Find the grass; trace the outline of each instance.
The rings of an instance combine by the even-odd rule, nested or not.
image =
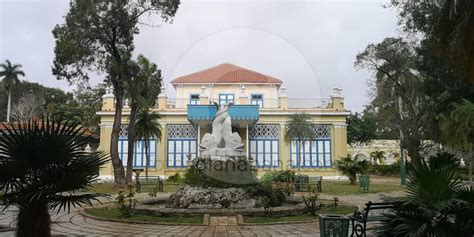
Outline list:
[[[360,194],[367,193],[359,189],[359,184],[354,185],[350,185],[349,181],[322,181],[322,194],[339,195],[347,195]],[[398,191],[402,191],[405,189],[397,182],[390,181],[382,182],[372,182],[371,180],[368,193],[391,192]]]
[[[90,191],[96,193],[117,194],[121,190],[117,188],[115,188],[115,184],[112,182],[103,182],[105,183],[101,183],[93,184],[91,188],[90,187]],[[169,183],[164,185],[164,192],[175,192],[177,189],[178,185]],[[142,183],[142,188],[141,192],[144,193],[149,193],[152,189],[152,188],[156,186],[155,184],[146,184]]]
[[[138,214],[126,219],[121,218],[118,209],[112,208],[92,208],[90,209],[85,209],[85,213],[89,214],[89,215],[111,220],[118,220],[126,222],[145,222],[162,223],[185,224],[203,224],[203,217],[201,216],[182,217],[178,216],[174,217],[160,217],[148,215]]]
[[[318,216],[314,216],[309,214],[303,214],[301,215],[292,216],[276,217],[272,216],[268,217],[256,217],[258,216],[253,217],[247,216],[244,218],[244,222],[247,223],[259,224],[268,223],[289,222],[293,222],[312,221],[318,220]],[[334,207],[325,207],[318,211],[317,214],[331,214],[346,215],[352,213],[357,208],[354,206],[347,206],[341,205],[336,208]]]

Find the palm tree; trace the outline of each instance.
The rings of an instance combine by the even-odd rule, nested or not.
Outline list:
[[[372,161],[379,162],[379,164],[382,164],[384,161],[386,157],[385,156],[385,152],[383,151],[377,151],[379,150],[371,152],[370,157]]]
[[[453,148],[462,150],[467,154],[469,162],[469,167],[470,183],[471,187],[474,187],[472,175],[473,163],[474,158],[472,152],[473,152],[474,130],[474,103],[466,100],[461,103],[462,104],[455,105],[453,109],[448,116],[443,117],[441,120],[441,126],[442,136],[444,143]]]
[[[49,208],[54,211],[69,210],[71,206],[92,205],[91,201],[96,200],[101,194],[83,193],[98,176],[99,169],[107,162],[105,155],[99,152],[91,153],[82,149],[87,143],[82,139],[85,130],[76,123],[64,127],[62,121],[52,121],[46,119],[39,121],[6,124],[6,129],[0,132],[0,189],[5,191],[3,198],[4,206],[16,206],[19,210],[17,220],[17,236],[51,236]]]
[[[128,128],[128,154],[126,178],[127,182],[131,182],[133,174],[132,171],[134,156],[134,147],[136,139],[136,126],[137,114],[141,107],[151,107],[155,102],[156,98],[161,91],[161,80],[162,82],[161,72],[157,67],[157,65],[151,62],[145,57],[143,55],[139,55],[136,62],[134,62],[134,75],[132,79],[127,82],[127,95],[130,99],[130,112]]]
[[[343,175],[348,176],[351,185],[355,185],[356,184],[357,174],[361,174],[366,173],[369,167],[369,162],[365,160],[358,160],[357,155],[353,160],[349,154],[347,157],[337,161],[336,164],[337,169],[343,174]]]
[[[388,218],[384,221],[379,231],[380,236],[473,236],[474,232],[474,190],[463,185],[457,174],[457,170],[449,167],[453,164],[446,163],[444,164],[430,165],[423,159],[413,164],[409,177],[409,181],[407,185],[407,196],[401,205],[395,207],[393,211],[386,215]]]
[[[155,137],[161,140],[162,133],[161,132],[161,126],[158,122],[159,117],[160,118],[159,114],[155,113],[150,113],[148,108],[146,107],[140,109],[137,115],[136,130],[136,134],[138,139],[143,139],[145,144],[146,163],[145,172],[146,182],[148,182],[148,168],[150,163],[150,159],[148,150],[150,141],[151,138]]]
[[[15,84],[19,83],[18,75],[25,76],[25,74],[21,69],[22,65],[18,64],[12,64],[9,60],[5,60],[5,63],[1,64],[0,65],[0,77],[3,77],[3,85],[8,94],[7,111],[7,122],[10,122],[11,102],[12,88],[13,88]]]
[[[298,146],[297,157],[298,175],[301,175],[301,164],[302,162],[301,157],[301,153],[303,150],[303,144],[307,141],[311,141],[315,139],[316,135],[314,131],[314,123],[311,122],[311,118],[309,115],[302,113],[296,113],[291,116],[289,121],[286,123],[285,130],[285,134],[284,138],[287,143],[292,143],[290,142],[296,141]]]

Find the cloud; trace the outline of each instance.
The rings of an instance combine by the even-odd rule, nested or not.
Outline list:
[[[355,1],[272,1],[268,0],[256,1],[195,1],[183,1],[172,24],[162,24],[158,27],[141,27],[141,33],[136,38],[136,54],[141,53],[150,58],[162,69],[167,87],[172,88],[168,82],[175,77],[213,66],[225,62],[232,63],[282,79],[291,97],[303,98],[328,97],[333,86],[342,87],[347,109],[358,111],[368,102],[366,80],[371,75],[364,71],[356,72],[352,65],[356,54],[364,49],[368,43],[381,41],[385,37],[397,35],[396,14],[390,9],[382,9],[383,2],[375,0]],[[55,24],[62,23],[68,8],[68,1],[12,1],[0,0],[0,60],[8,59],[23,64],[28,80],[63,89],[72,90],[66,82],[56,80],[51,74],[51,66],[53,58],[54,41],[51,32]],[[155,19],[153,23],[161,23]]]

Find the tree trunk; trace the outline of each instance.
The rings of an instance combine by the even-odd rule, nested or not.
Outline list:
[[[11,88],[9,88],[8,93],[7,111],[7,122],[10,122],[11,104],[11,97],[12,91],[11,93]]]
[[[16,233],[18,237],[29,237],[33,236],[38,237],[47,237],[51,236],[51,229],[50,227],[51,221],[48,209],[47,202],[43,201],[44,202],[36,202],[27,206],[21,207],[19,209],[19,213],[17,219],[17,233]]]
[[[145,140],[145,150],[146,160],[145,173],[146,181],[148,184],[148,169],[150,161],[149,152],[148,153],[149,142],[149,138],[144,138]]]
[[[129,120],[128,129],[128,157],[127,162],[126,177],[127,183],[131,183],[133,179],[133,164],[134,156],[135,152],[134,151],[136,139],[136,117],[138,109],[136,103],[132,102]]]
[[[120,159],[118,151],[118,144],[119,134],[121,126],[121,122],[123,105],[123,92],[120,91],[115,93],[116,100],[113,126],[111,136],[110,154],[113,167],[114,171],[114,181],[116,185],[120,188],[126,187],[125,171],[121,160]],[[118,90],[115,88],[116,92]]]
[[[350,175],[349,176],[350,184],[353,185],[357,184],[356,183],[357,175],[356,176]]]
[[[410,157],[410,163],[413,164],[414,164],[421,161],[420,150],[421,143],[419,139],[405,139],[405,147]]]

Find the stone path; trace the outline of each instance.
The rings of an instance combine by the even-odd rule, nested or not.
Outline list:
[[[210,217],[209,226],[188,226],[140,224],[133,224],[104,221],[100,221],[85,217],[79,213],[79,210],[75,210],[70,213],[62,213],[52,216],[53,223],[52,228],[53,235],[72,236],[164,236],[200,236],[204,237],[219,236],[311,236],[319,236],[319,229],[317,223],[292,224],[276,225],[242,226],[236,225],[237,221],[236,217]],[[0,213],[0,225],[7,226],[14,226],[14,220],[17,212],[12,208]],[[0,232],[0,236],[14,236],[14,232]]]
[[[62,212],[57,215],[52,215],[52,231],[54,235],[65,236],[197,236],[207,237],[216,236],[311,236],[319,236],[319,225],[315,222],[311,223],[291,224],[265,225],[238,225],[238,220],[236,216],[224,217],[210,217],[208,226],[165,225],[147,224],[133,224],[105,221],[101,221],[85,217],[79,213],[80,209],[75,209],[68,213]],[[341,202],[359,206],[363,206],[367,201],[379,201],[389,197],[398,197],[403,196],[402,192],[385,194],[383,193],[374,194],[337,196]],[[14,227],[17,212],[15,208],[10,208],[0,213],[0,226],[7,226]],[[0,237],[14,237],[14,232],[0,232]],[[324,199],[332,199],[335,195],[320,195]]]

